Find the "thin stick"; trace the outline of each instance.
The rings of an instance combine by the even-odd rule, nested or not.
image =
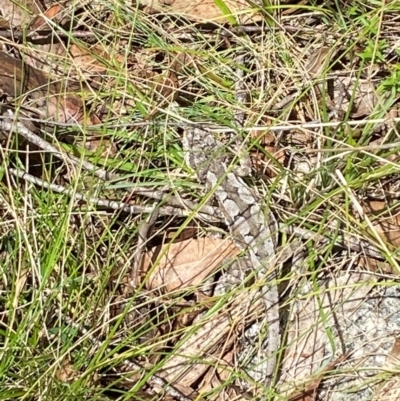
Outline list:
[[[342,248],[351,250],[357,252],[362,252],[366,255],[375,259],[380,260],[384,260],[382,253],[379,249],[367,242],[359,239],[354,236],[344,234],[336,238],[335,245]],[[329,244],[330,240],[328,237],[300,227],[294,226],[288,226],[280,222],[279,227],[279,231],[290,235],[294,235],[302,239],[307,240],[311,239],[319,242],[325,244]]]
[[[258,131],[274,132],[282,130],[287,131],[295,129],[304,129],[327,128],[331,127],[336,128],[341,125],[356,126],[364,126],[368,124],[396,123],[400,122],[400,116],[395,118],[381,118],[377,119],[355,120],[331,122],[324,122],[316,121],[300,124],[288,122],[284,124],[278,124],[274,126],[256,126],[243,128],[243,131],[249,132]],[[210,132],[222,133],[226,133],[232,130],[232,128],[219,126],[214,126],[210,124],[198,123],[192,123],[189,125],[195,125],[200,128],[207,130]],[[179,124],[183,125],[186,123],[181,123]]]
[[[145,221],[140,224],[138,235],[137,248],[133,260],[133,266],[130,273],[130,280],[128,284],[132,287],[136,287],[137,283],[137,278],[140,273],[140,264],[143,252],[146,246],[148,239],[149,233],[153,226],[156,222],[159,214],[159,208],[155,207],[153,211],[150,215]]]
[[[9,110],[10,118],[4,120],[0,120],[0,130],[16,133],[43,150],[52,154],[60,160],[80,166],[87,171],[89,171],[99,178],[106,181],[124,179],[116,174],[110,173],[104,169],[98,167],[90,162],[65,153],[61,150],[52,145],[47,141],[34,133],[30,130],[22,123],[10,120],[13,115]],[[161,191],[139,188],[130,188],[131,193],[158,200],[178,208],[186,208],[189,210],[198,210],[200,213],[221,219],[223,218],[222,213],[216,208],[206,205],[200,206],[195,202],[183,199]],[[120,181],[120,185],[132,186],[132,182]]]
[[[95,197],[87,196],[75,191],[76,190],[66,188],[60,185],[49,183],[41,179],[23,171],[20,171],[13,168],[7,168],[9,173],[14,176],[25,180],[41,187],[52,190],[52,191],[66,195],[77,201],[83,201],[86,203],[110,209],[117,210],[131,214],[153,213],[154,209],[154,206],[129,205],[123,202],[102,199]],[[182,217],[188,217],[192,212],[168,206],[164,206],[159,208],[160,215]],[[200,217],[210,222],[219,222],[220,219],[199,213],[199,217]]]
[[[240,131],[244,125],[246,115],[244,109],[248,96],[246,90],[244,79],[244,72],[245,54],[242,53],[237,56],[235,61],[237,62],[235,89],[235,96],[237,103],[237,108],[235,111],[235,121],[237,126],[237,130]],[[252,169],[252,165],[250,157],[247,151],[242,149],[245,146],[240,135],[234,142],[234,148],[235,152],[238,156],[240,166],[235,169],[236,173],[241,176],[250,176]]]
[[[385,118],[358,120],[339,121],[327,122],[313,121],[305,123],[291,122],[287,122],[273,126],[267,125],[260,125],[244,127],[241,131],[246,132],[250,132],[263,131],[267,132],[288,131],[295,129],[308,129],[325,128],[329,127],[336,128],[340,126],[362,127],[369,124],[373,125],[378,124],[392,124],[400,122],[400,117],[394,118]],[[228,133],[232,131],[232,127],[217,125],[206,122],[196,122],[188,120],[182,120],[182,116],[175,114],[170,109],[160,109],[159,112],[176,119],[179,121],[142,121],[129,123],[107,124],[107,128],[133,128],[153,126],[159,125],[164,127],[168,126],[185,128],[190,127],[194,127],[212,132],[221,133]],[[19,117],[19,121],[24,121],[24,120],[41,123],[45,123],[49,125],[63,127],[78,127],[79,125],[75,123],[63,123],[47,121],[39,119]],[[97,130],[104,128],[104,125],[92,125],[89,129]],[[1,121],[9,117],[0,116]],[[400,142],[394,143],[400,146]]]
[[[111,174],[104,170],[96,167],[96,166],[89,162],[72,155],[67,155],[62,151],[58,149],[45,140],[28,129],[24,124],[17,121],[12,121],[11,118],[15,118],[11,111],[9,110],[10,119],[0,121],[0,130],[16,133],[31,143],[52,154],[59,159],[72,162],[76,165],[81,165],[86,170],[94,173],[99,179],[108,180],[114,178]]]

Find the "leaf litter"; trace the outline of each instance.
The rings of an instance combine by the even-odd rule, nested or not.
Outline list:
[[[54,123],[79,127],[68,142],[78,149],[83,149],[122,161],[132,143],[124,139],[101,134],[98,141],[96,128],[111,121],[124,123],[124,117],[133,116],[145,125],[136,132],[138,148],[146,152],[150,124],[154,119],[172,116],[181,109],[180,121],[203,117],[206,104],[225,106],[219,119],[199,122],[217,125],[229,118],[229,111],[236,107],[222,101],[221,93],[233,91],[232,70],[244,67],[246,88],[253,95],[242,103],[249,127],[265,124],[264,131],[251,131],[253,168],[277,186],[281,195],[277,207],[283,221],[290,219],[302,203],[314,201],[325,179],[318,171],[332,172],[332,158],[308,157],[303,161],[291,147],[319,152],[331,141],[350,150],[342,156],[352,177],[358,167],[363,173],[381,168],[381,176],[352,185],[366,192],[398,182],[397,168],[385,173],[386,160],[396,166],[397,152],[384,153],[370,164],[356,167],[355,160],[369,154],[356,154],[350,149],[359,139],[382,142],[382,138],[390,142],[398,135],[394,124],[380,124],[372,130],[337,128],[329,139],[323,130],[311,131],[294,125],[288,136],[267,130],[277,122],[318,122],[328,114],[338,120],[377,117],[396,117],[397,95],[382,92],[382,82],[388,74],[377,60],[372,69],[362,73],[362,64],[369,57],[366,51],[348,55],[345,34],[334,32],[329,45],[317,38],[311,45],[305,26],[316,33],[323,23],[317,13],[308,16],[301,10],[306,1],[298,2],[298,8],[282,8],[283,26],[276,27],[276,38],[263,37],[271,20],[268,7],[262,11],[257,2],[239,1],[143,1],[129,9],[149,24],[146,28],[165,33],[173,50],[167,51],[144,41],[149,34],[138,29],[133,44],[130,37],[132,26],[123,26],[112,42],[107,35],[114,30],[115,16],[112,10],[100,4],[66,2],[57,4],[0,0],[2,37],[14,29],[15,39],[25,28],[29,34],[25,41],[2,40],[0,86],[3,110],[9,110],[32,131],[43,134],[45,127]],[[133,259],[135,238],[130,238],[128,252],[114,244],[95,252],[108,261],[113,251],[117,256],[108,286],[113,296],[102,308],[110,311],[111,320],[120,318],[123,326],[115,340],[122,343],[134,333],[135,346],[149,350],[137,358],[136,372],[127,374],[115,365],[116,373],[128,379],[128,389],[132,390],[141,380],[144,397],[159,393],[162,385],[172,399],[193,399],[211,392],[213,399],[238,398],[249,399],[264,392],[248,374],[239,356],[246,351],[245,328],[262,319],[263,311],[258,285],[247,273],[228,287],[222,279],[240,253],[230,238],[199,237],[204,226],[190,232],[190,238],[171,242],[163,237],[166,222],[159,219],[147,236],[135,287],[118,293]],[[383,274],[394,277],[399,273],[389,264],[338,246],[316,252],[318,240],[309,248],[310,240],[301,246],[308,248],[309,254],[298,261],[298,271],[292,254],[280,268],[290,270],[286,278],[282,272],[282,310],[286,310],[288,320],[282,323],[286,336],[274,392],[293,401],[322,399],[325,378],[347,363],[356,363],[352,341],[341,339],[348,346],[332,349],[332,326],[356,313]],[[392,198],[381,201],[365,201],[365,213],[372,219],[376,232],[394,250],[398,245],[398,221]],[[333,234],[339,221],[348,225],[340,205],[346,191],[330,193],[334,202],[325,199]],[[77,380],[79,374],[68,355],[61,363],[56,378],[62,382]],[[398,384],[391,379],[382,384],[372,384],[378,400],[396,396]],[[94,246],[110,224],[122,224],[118,215],[113,222],[95,216],[98,227],[86,240]],[[374,236],[352,210],[347,210],[356,224],[352,235],[359,236],[365,232],[374,246]],[[325,212],[315,207],[306,218],[312,232]],[[234,65],[236,46],[249,50],[245,66]],[[389,373],[397,367],[395,345],[383,365]],[[18,279],[18,296],[31,284],[24,269]],[[69,184],[72,176],[65,172],[49,177],[62,185]],[[143,381],[143,374],[161,361],[153,380]],[[96,281],[102,274],[95,264],[84,274]],[[206,42],[222,50],[209,57],[203,47]],[[123,200],[125,194],[104,192],[102,196]],[[269,41],[270,53],[258,52],[264,39]],[[71,40],[67,40],[57,27],[69,27]],[[296,194],[293,176],[305,183]],[[101,188],[96,180],[90,179],[85,188]],[[292,33],[281,53],[285,29]],[[341,268],[335,269],[334,258],[342,258]],[[101,387],[102,380],[96,371],[95,383]],[[200,46],[193,42],[196,35],[204,41]],[[161,165],[166,161],[162,157],[152,162]],[[93,310],[93,322],[102,318]],[[13,138],[5,131],[5,142]],[[130,85],[121,79],[121,70]],[[169,171],[179,177],[181,171]],[[77,220],[76,234],[82,221]],[[284,52],[293,54],[291,61]],[[327,395],[326,399],[342,399]],[[134,162],[141,164],[140,155]],[[19,306],[16,296],[14,308]]]

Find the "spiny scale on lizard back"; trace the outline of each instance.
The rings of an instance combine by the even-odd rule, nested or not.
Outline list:
[[[213,190],[231,234],[238,246],[247,250],[251,261],[252,267],[257,273],[257,277],[260,283],[264,283],[261,288],[262,296],[264,300],[268,330],[266,350],[266,358],[258,364],[261,370],[265,385],[269,387],[275,370],[280,341],[279,308],[279,296],[276,279],[275,246],[270,227],[265,217],[259,201],[253,194],[243,179],[233,172],[233,166],[228,166],[229,159],[226,155],[223,145],[214,139],[211,133],[198,128],[184,129],[183,146],[188,158],[188,163],[195,171],[200,182],[206,184],[208,188]],[[273,219],[273,215],[269,212],[269,216]]]
[[[203,130],[195,128],[186,130],[184,137],[184,147],[190,159],[188,164],[197,171],[198,180],[210,187],[215,187],[215,195],[219,201],[223,206],[222,210],[224,214],[226,224],[234,233],[238,241],[242,242],[241,247],[243,248],[247,247],[258,248],[261,258],[265,258],[271,255],[271,246],[276,244],[269,244],[268,250],[262,251],[263,245],[260,241],[260,234],[265,232],[265,217],[259,205],[259,201],[252,193],[243,179],[232,172],[228,172],[227,162],[228,158],[224,152],[224,148],[223,144],[216,141],[214,137]],[[263,238],[261,242],[268,241],[274,240],[269,238]]]

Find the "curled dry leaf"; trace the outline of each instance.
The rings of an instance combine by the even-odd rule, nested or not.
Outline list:
[[[222,349],[228,350],[237,338],[235,334],[238,325],[242,325],[247,326],[257,319],[264,310],[264,306],[263,301],[257,288],[249,288],[248,291],[243,291],[237,294],[229,305],[225,304],[219,311],[217,311],[206,320],[204,316],[199,318],[193,325],[199,329],[192,334],[185,337],[185,341],[181,341],[178,349],[171,352],[171,356],[163,366],[163,371],[162,375],[169,383],[178,383],[179,385],[189,387],[203,376],[210,366],[215,366],[216,360],[220,359]]]
[[[377,105],[378,99],[375,87],[371,81],[367,80],[359,80],[349,77],[341,77],[340,80],[346,89],[346,95],[342,104],[341,108],[344,113],[347,113],[350,104],[349,100],[353,98],[352,106],[350,116],[354,118],[370,115]],[[335,85],[334,95],[334,99],[339,99],[341,90],[340,85]]]
[[[391,209],[390,213],[387,213],[378,219],[372,216],[370,217],[377,232],[380,236],[390,244],[397,248],[400,247],[400,216],[398,208],[396,209]],[[366,201],[364,205],[363,204],[364,210],[367,214],[376,214],[384,212],[387,208],[387,203],[383,201],[373,201]]]
[[[59,366],[55,373],[55,378],[64,383],[66,383],[74,381],[78,376],[78,372],[75,371],[72,362],[67,358],[62,361],[61,366]]]
[[[208,276],[220,266],[224,259],[235,257],[240,251],[232,241],[227,239],[215,239],[207,237],[206,238],[190,239],[179,243],[166,245],[154,248],[145,255],[142,266],[144,271],[148,271],[156,260],[158,255],[162,254],[161,258],[158,262],[147,281],[146,285],[148,289],[161,289],[167,292],[173,291],[179,289],[183,290],[189,287],[199,285]]]
[[[298,392],[294,392],[293,394],[288,397],[288,401],[317,401],[317,391],[323,378],[325,374],[330,372],[335,366],[345,360],[346,356],[347,355],[343,355],[338,358],[329,364],[320,371],[318,373],[312,382],[308,383],[306,388],[302,391]]]
[[[199,22],[211,22],[223,23],[230,22],[228,18],[225,15],[230,12],[238,22],[244,24],[261,20],[261,15],[258,13],[256,8],[250,6],[248,1],[244,0],[224,0],[224,3],[228,10],[223,11],[217,4],[216,0],[195,0],[191,1],[183,0],[141,0],[139,4],[146,6],[145,10],[149,13],[168,12],[178,15],[182,15],[191,20]]]
[[[33,99],[32,103],[25,102],[24,105],[34,107],[43,112],[42,118],[51,118],[57,122],[68,123],[83,123],[90,125],[98,123],[98,119],[94,116],[86,116],[83,109],[83,104],[80,98],[67,92],[68,90],[63,87],[62,83],[53,81],[43,72],[25,64],[21,61],[7,55],[6,53],[0,52],[0,62],[3,68],[0,72],[0,91],[9,97],[16,98],[27,95]]]
[[[315,296],[309,295],[306,300],[298,301],[298,306],[293,309],[297,311],[290,319],[291,324],[288,330],[288,346],[281,369],[282,373],[279,386],[280,393],[287,395],[292,394],[292,401],[312,400],[310,392],[306,391],[313,387],[316,378],[320,376],[318,372],[324,359],[325,348],[328,343],[328,337],[325,326],[334,324],[334,318],[339,319],[357,308],[373,286],[374,278],[367,274],[352,273],[343,275],[330,281],[324,292],[321,287],[321,293]],[[321,321],[321,307],[323,311],[326,321]],[[305,389],[299,393],[299,389]]]
[[[34,16],[41,13],[43,9],[38,1],[32,0],[0,0],[0,11],[4,19],[13,27],[19,27],[25,24],[28,24]]]
[[[400,397],[400,378],[398,374],[398,368],[400,364],[400,338],[397,338],[390,353],[388,354],[384,368],[388,369],[390,371],[394,374],[386,379],[383,384],[378,384],[375,389],[375,395],[372,401],[387,401],[398,400]]]

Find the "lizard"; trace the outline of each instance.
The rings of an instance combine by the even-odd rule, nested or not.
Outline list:
[[[183,137],[183,148],[186,155],[187,163],[195,172],[199,181],[213,191],[224,217],[225,222],[236,244],[243,250],[248,250],[252,267],[257,273],[257,279],[267,284],[261,288],[265,289],[263,296],[266,312],[268,343],[266,347],[267,358],[263,372],[265,379],[263,384],[268,388],[271,384],[276,366],[278,352],[280,345],[279,298],[276,269],[273,261],[275,257],[275,241],[270,225],[265,217],[259,201],[253,194],[241,176],[236,173],[230,168],[223,144],[215,139],[212,134],[200,128],[194,127],[185,127]],[[271,212],[271,220],[276,223]]]

